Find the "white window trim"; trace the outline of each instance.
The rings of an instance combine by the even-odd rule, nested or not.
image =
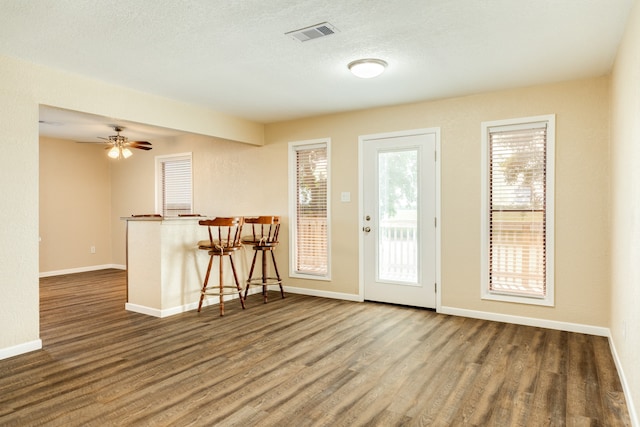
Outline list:
[[[555,302],[554,273],[554,233],[555,165],[555,114],[529,117],[494,121],[482,122],[481,126],[482,130],[481,205],[481,299],[490,300],[546,306],[554,306]],[[539,122],[547,122],[547,164],[546,187],[546,208],[545,212],[546,220],[546,296],[541,298],[525,296],[507,295],[495,292],[489,291],[489,151],[489,128],[503,126],[515,126],[538,123]]]
[[[289,277],[296,278],[326,281],[331,281],[331,261],[332,257],[331,244],[331,147],[331,138],[323,138],[319,139],[290,142],[288,150],[288,181],[289,189],[288,193],[289,215],[291,226],[289,232]],[[297,220],[297,197],[298,197],[296,185],[297,177],[296,169],[297,163],[296,152],[298,148],[310,148],[315,145],[321,145],[326,146],[327,156],[327,245],[327,273],[324,275],[319,275],[296,272],[295,268],[297,232],[295,225]]]
[[[193,188],[193,165],[192,152],[184,152],[186,153],[181,153],[166,155],[161,155],[155,156],[155,213],[161,215],[163,214],[162,203],[162,169],[161,164],[168,160],[180,160],[187,159],[191,161],[192,187],[191,204],[192,212],[194,203],[193,196],[194,191]]]

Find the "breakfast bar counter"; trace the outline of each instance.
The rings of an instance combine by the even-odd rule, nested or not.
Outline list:
[[[124,309],[157,317],[164,317],[195,309],[197,309],[201,289],[209,257],[206,251],[198,250],[197,241],[208,239],[207,228],[199,225],[198,221],[205,217],[190,217],[164,218],[157,216],[134,216],[120,218],[126,221],[127,285],[127,301]],[[244,251],[239,251],[236,263],[240,277],[246,277],[246,261]],[[204,306],[218,303],[217,296],[205,299]],[[212,276],[209,281],[218,279]]]

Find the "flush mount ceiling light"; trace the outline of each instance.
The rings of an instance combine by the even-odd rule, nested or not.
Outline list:
[[[383,73],[388,64],[384,61],[379,59],[360,59],[352,62],[348,64],[349,70],[356,76],[360,78],[372,78],[378,76]]]

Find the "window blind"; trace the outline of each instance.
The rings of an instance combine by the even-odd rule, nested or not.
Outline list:
[[[191,158],[182,158],[180,159],[169,159],[162,161],[161,165],[162,191],[162,216],[174,217],[180,214],[188,214],[192,213],[192,181]]]
[[[547,266],[546,227],[547,129],[546,122],[513,126],[501,126],[489,129],[489,246],[489,289],[494,292],[544,298],[546,294],[546,270]]]
[[[328,220],[327,205],[327,148],[325,143],[312,146],[302,146],[296,148],[296,189],[297,193],[296,208],[296,225],[295,272],[316,275],[328,275],[328,239],[327,224]]]

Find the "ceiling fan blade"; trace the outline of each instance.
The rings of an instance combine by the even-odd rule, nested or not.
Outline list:
[[[153,148],[151,147],[146,146],[130,145],[131,148],[133,148],[145,150],[150,150]]]
[[[132,141],[127,144],[130,147],[147,149],[151,149],[150,145],[152,145],[150,143],[146,143],[138,141]]]

